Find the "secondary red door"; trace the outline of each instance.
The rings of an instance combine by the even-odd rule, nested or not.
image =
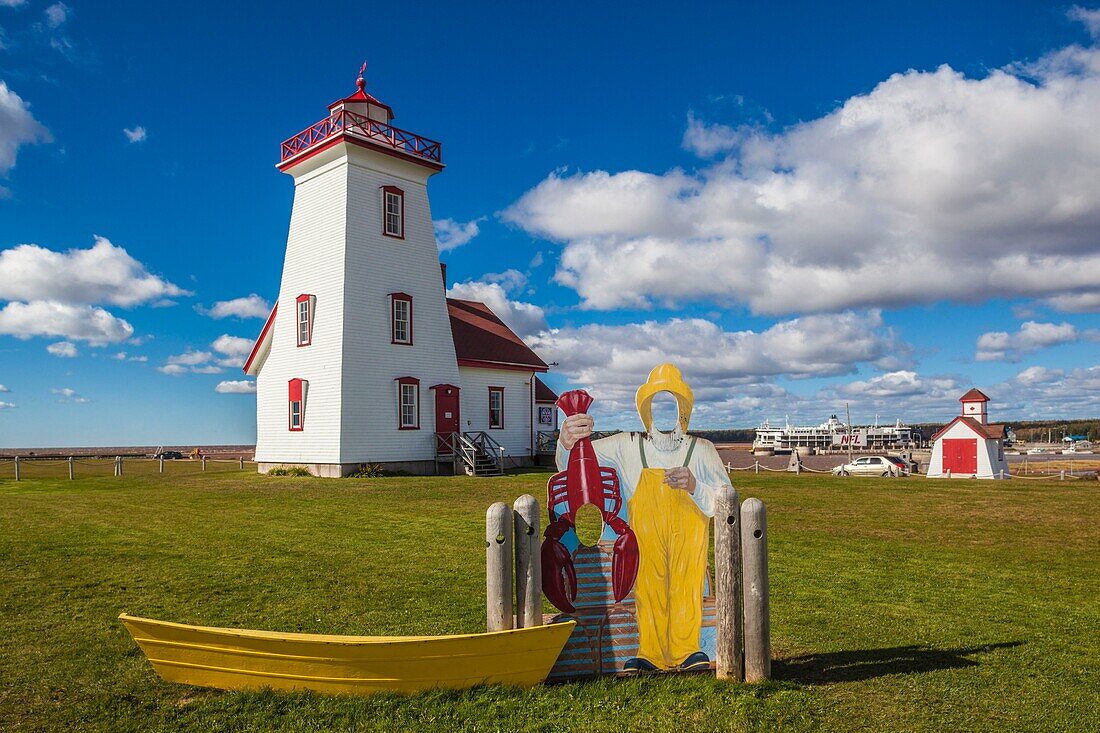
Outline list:
[[[954,474],[974,474],[977,470],[977,439],[943,439],[943,468],[945,472],[949,470]]]
[[[435,394],[435,428],[437,435],[437,440],[441,442],[442,436],[460,432],[460,402],[459,397],[460,389],[454,385],[446,384],[442,384],[431,387]]]

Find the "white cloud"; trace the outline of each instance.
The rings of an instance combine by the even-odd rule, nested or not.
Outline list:
[[[477,219],[462,223],[450,218],[438,220],[433,222],[439,252],[446,252],[457,248],[467,243],[479,234],[479,222],[484,219]]]
[[[229,317],[243,318],[267,318],[271,310],[271,305],[257,294],[253,294],[225,301],[218,301],[209,309],[197,307],[198,311],[215,319],[221,319]]]
[[[775,377],[803,378],[850,374],[861,364],[881,364],[907,358],[910,348],[885,327],[879,313],[847,313],[831,316],[808,316],[778,323],[763,331],[727,331],[705,319],[676,319],[617,325],[592,324],[544,331],[526,340],[545,360],[559,362],[556,372],[565,374],[573,384],[590,388],[609,414],[629,415],[633,413],[633,393],[654,366],[667,361],[678,365],[693,388],[702,418],[710,416],[725,424],[744,424],[744,409],[761,409],[774,404],[794,404],[795,398],[771,382]]]
[[[0,7],[19,7],[25,4],[27,0],[0,0]]]
[[[63,24],[67,20],[70,10],[68,6],[61,2],[56,2],[46,8],[44,12],[48,27],[56,29]]]
[[[0,310],[0,335],[10,335],[22,339],[38,336],[62,337],[69,340],[84,341],[96,346],[123,341],[133,335],[133,327],[126,321],[116,317],[104,309],[87,305],[74,305],[49,301],[35,301],[30,303],[10,302]]]
[[[703,158],[710,158],[719,153],[725,153],[735,150],[744,138],[746,134],[731,127],[719,124],[708,124],[697,119],[692,112],[688,112],[688,124],[683,137],[682,144],[683,148]]]
[[[72,403],[83,404],[89,402],[88,399],[76,393],[76,391],[70,388],[56,388],[51,390],[52,393],[60,396],[58,401],[62,403]]]
[[[20,96],[10,89],[4,81],[0,80],[0,176],[7,175],[15,165],[18,151],[22,145],[53,142],[49,132],[31,113],[28,105]],[[0,194],[6,193],[6,189],[0,187]]]
[[[745,303],[756,313],[781,314],[872,307],[896,307],[946,300],[978,302],[995,297],[1049,297],[1100,292],[1100,174],[1100,49],[1070,47],[1030,65],[995,71],[975,80],[944,66],[932,72],[910,71],[892,76],[866,94],[850,98],[835,112],[774,134],[755,129],[741,140],[734,155],[691,174],[675,169],[659,175],[640,171],[576,173],[554,172],[504,212],[503,217],[532,234],[565,243],[555,280],[577,291],[585,307],[607,309],[707,300],[724,306]]]
[[[191,293],[158,276],[149,273],[144,265],[130,256],[124,248],[113,245],[108,239],[97,235],[91,248],[58,252],[33,244],[23,244],[0,252],[0,299],[29,301],[44,300],[75,304],[107,303],[127,307],[175,296],[185,296]]]
[[[157,370],[167,375],[174,376],[179,376],[187,373],[187,368],[177,364],[167,364],[162,366],[158,366]]]
[[[1018,331],[1013,333],[1002,331],[983,333],[977,338],[975,360],[980,361],[1003,361],[1016,362],[1028,354],[1057,345],[1076,342],[1082,338],[1095,339],[1097,333],[1090,331],[1080,332],[1073,325],[1066,322],[1059,324],[1028,321],[1023,323]]]
[[[123,132],[129,143],[139,143],[145,141],[147,138],[147,134],[146,130],[143,126],[139,125],[132,128],[124,128]]]
[[[229,380],[220,382],[215,389],[216,392],[226,394],[256,394],[256,382],[249,380]]]
[[[227,367],[241,367],[253,348],[253,341],[249,339],[222,334],[211,345],[213,349],[223,356],[219,361],[219,365]]]
[[[0,401],[0,409],[13,409],[17,407],[14,403]]]
[[[547,329],[547,323],[543,309],[533,304],[510,299],[507,290],[498,282],[487,282],[482,280],[457,283],[446,292],[448,297],[464,300],[483,302],[510,328],[522,338]]]
[[[1060,311],[1074,313],[1100,313],[1100,292],[1072,294],[1057,296],[1050,298],[1045,301],[1050,306]]]
[[[148,361],[148,357],[143,355],[138,355],[136,356],[130,356],[127,360],[131,362],[136,362],[143,363]]]
[[[188,350],[181,354],[170,356],[166,361],[167,364],[192,366],[202,364],[207,362],[211,359],[212,355],[210,351]]]
[[[127,360],[127,356],[126,352],[118,352],[111,357],[111,358],[116,360],[123,361]]]
[[[4,385],[0,384],[0,393],[6,393],[10,392],[10,389]]]
[[[72,343],[67,341],[57,342],[46,347],[47,352],[55,356],[63,358],[72,358],[77,356],[78,352],[76,346]]]
[[[1073,20],[1083,23],[1093,39],[1100,39],[1100,9],[1089,9],[1079,6],[1073,6],[1067,13],[1068,17]]]

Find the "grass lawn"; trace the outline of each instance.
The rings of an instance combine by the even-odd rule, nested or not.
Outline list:
[[[780,730],[1045,731],[1096,730],[1100,696],[1100,488],[1096,482],[889,480],[735,473],[741,497],[758,496],[767,502],[770,536],[774,681],[758,685],[725,684],[706,676],[611,680],[520,690],[497,688],[409,697],[333,698],[305,694],[227,693],[162,683],[115,618],[121,612],[194,624],[339,634],[427,634],[481,631],[484,627],[484,513],[489,503],[529,492],[542,497],[547,474],[531,473],[501,478],[408,478],[341,480],[262,477],[246,472],[223,470],[114,478],[0,480],[0,730],[266,731],[369,730],[558,731]]]

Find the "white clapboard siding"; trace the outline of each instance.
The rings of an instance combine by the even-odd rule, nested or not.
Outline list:
[[[343,369],[344,389],[340,461],[345,463],[427,460],[434,459],[434,385],[443,383],[458,384],[459,377],[426,187],[429,170],[376,152],[355,148],[350,151],[347,221],[347,237]],[[399,430],[396,378],[409,376],[420,379],[420,430]],[[402,292],[412,296],[413,345],[391,344],[390,292]],[[383,236],[382,186],[393,185],[404,191],[405,220],[404,239]]]
[[[338,159],[297,178],[276,318],[273,326],[271,350],[257,378],[257,460],[261,462],[337,462],[339,458],[340,414],[341,338],[344,315],[344,265],[347,164]],[[298,348],[296,333],[296,297],[301,294],[316,295],[312,345]],[[303,431],[288,430],[288,381],[293,378],[308,380]]]
[[[505,447],[508,456],[532,456],[533,382],[534,372],[513,370],[480,368],[460,366],[461,380],[461,417],[464,430],[469,431],[484,430]],[[488,390],[490,386],[505,387],[505,420],[503,429],[489,428],[488,403]]]

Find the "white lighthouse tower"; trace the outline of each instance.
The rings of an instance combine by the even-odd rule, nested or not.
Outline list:
[[[283,143],[278,169],[293,177],[295,189],[280,290],[276,304],[244,369],[257,377],[257,461],[262,472],[281,464],[307,465],[316,475],[341,476],[367,460],[418,470],[434,455],[435,414],[431,389],[460,384],[460,380],[427,193],[427,179],[443,169],[439,143],[392,126],[392,109],[366,92],[361,68],[355,93],[330,105],[327,117]]]

